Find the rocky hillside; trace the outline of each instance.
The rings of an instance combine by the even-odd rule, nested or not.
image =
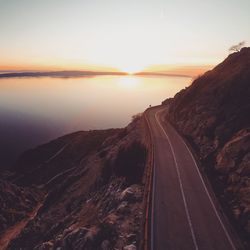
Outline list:
[[[16,221],[19,221],[23,219],[31,212],[33,207],[37,204],[39,199],[41,198],[41,194],[38,190],[31,188],[26,188],[20,187],[14,184],[12,184],[6,181],[0,180],[0,205],[1,203],[0,212],[0,233],[2,233],[9,227],[14,225]],[[15,206],[12,205],[15,204]]]
[[[144,172],[147,159],[148,144],[145,125],[143,119],[137,117],[131,124],[124,129],[115,129],[74,133],[62,137],[24,153],[10,173],[1,174],[0,192],[4,194],[1,198],[1,205],[6,204],[1,208],[0,223],[5,222],[1,228],[0,242],[3,242],[6,249],[89,249],[136,249],[140,246],[143,230],[143,202]]]
[[[171,122],[189,141],[192,145],[201,161],[201,166],[203,166],[210,177],[211,181],[227,212],[245,240],[249,243],[250,235],[250,48],[243,48],[240,52],[234,53],[228,56],[223,62],[194,81],[191,86],[179,92],[170,102],[168,118]]]

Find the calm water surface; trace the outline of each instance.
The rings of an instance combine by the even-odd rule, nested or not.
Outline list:
[[[156,105],[168,97],[171,97],[180,90],[190,84],[191,79],[182,77],[146,77],[124,76],[100,76],[89,78],[10,78],[0,79],[0,168],[4,168],[14,161],[21,152],[29,148],[48,141],[64,134],[80,130],[98,129],[102,129],[114,127],[124,127],[130,122],[132,115],[142,112],[150,105]]]

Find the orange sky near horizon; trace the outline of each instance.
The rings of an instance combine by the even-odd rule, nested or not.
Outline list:
[[[188,1],[180,0],[171,1],[157,0],[110,0],[106,1],[96,0],[88,0],[84,1],[76,0],[45,0],[41,1],[25,0],[14,0],[10,1],[0,1],[0,71],[19,70],[36,70],[40,71],[69,70],[114,71],[120,71],[130,73],[134,73],[146,70],[176,74],[196,76],[211,68],[227,57],[229,47],[243,40],[250,41],[250,21],[249,17],[250,5],[249,0],[240,0],[236,2],[223,0],[218,4],[217,0],[205,1],[192,0]]]
[[[215,65],[154,65],[144,69],[145,72],[154,72],[170,74],[182,75],[186,76],[195,77],[201,75],[207,71],[213,69]]]
[[[28,63],[12,64],[10,63],[5,65],[4,64],[0,65],[0,71],[55,71],[72,70],[101,71],[114,72],[116,72],[121,71],[115,68],[102,65],[90,65],[82,64],[84,65],[72,64],[66,64],[64,65],[59,63],[57,64],[49,64],[51,63],[43,64],[31,64],[33,63],[27,64]]]
[[[73,70],[79,70],[109,72],[121,72],[121,70],[115,68],[102,66],[103,65],[96,65],[98,66],[90,65],[78,66],[76,65],[61,67],[54,65],[42,65],[44,66],[36,65],[0,65],[0,72],[19,71],[19,72],[24,71],[50,71]],[[152,66],[144,68],[142,72],[152,72],[170,74],[183,75],[193,77],[200,75],[207,71],[213,69],[214,65],[174,65],[152,65]],[[123,71],[130,74],[136,73],[141,72],[141,71],[136,71],[129,72]]]

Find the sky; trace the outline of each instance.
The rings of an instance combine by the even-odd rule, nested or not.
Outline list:
[[[134,72],[152,68],[171,69],[184,66],[193,67],[217,64],[227,56],[229,47],[241,41],[246,41],[247,46],[250,42],[250,0],[212,0],[208,1],[192,0],[67,0],[0,0],[0,70],[31,69],[46,69],[117,70],[129,72]]]

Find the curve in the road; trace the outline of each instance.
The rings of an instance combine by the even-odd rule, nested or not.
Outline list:
[[[195,160],[189,148],[183,139],[168,122],[161,122],[161,117],[162,107],[148,109],[146,112],[147,120],[149,126],[154,147],[154,164],[152,190],[151,236],[151,250],[171,249],[175,250],[180,249],[182,250],[187,249],[205,250],[206,249],[231,250],[241,249],[239,242],[228,222],[224,223],[225,219],[222,213],[221,216],[217,210],[218,205],[211,195],[202,176]]]
[[[175,153],[171,142],[168,135],[167,134],[160,122],[158,116],[159,112],[161,112],[161,110],[160,110],[155,113],[155,118],[159,126],[162,130],[167,139],[168,143],[169,143],[175,164],[175,166],[178,178],[180,188],[184,205],[187,218],[194,245],[196,250],[198,250],[198,246],[194,231],[191,219],[190,214],[187,203],[181,178],[179,166],[177,162]]]

